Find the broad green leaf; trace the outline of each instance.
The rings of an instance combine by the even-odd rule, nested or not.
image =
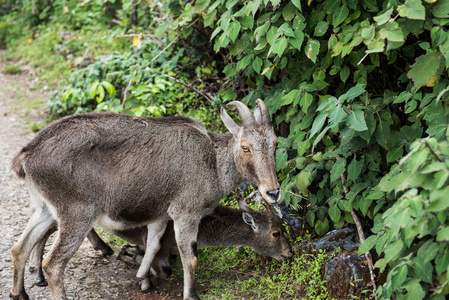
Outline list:
[[[97,93],[97,88],[99,84],[99,82],[95,82],[91,84],[89,91],[89,97],[93,99],[94,99]]]
[[[379,32],[379,34],[381,38],[385,38],[390,41],[393,42],[404,42],[404,36],[402,31],[399,27],[398,23],[394,22],[395,23],[387,23],[386,27],[381,29]]]
[[[449,264],[449,252],[447,248],[447,246],[442,252],[441,250],[439,254],[436,258],[435,261],[435,265],[436,271],[440,274],[446,271]]]
[[[371,235],[362,243],[359,245],[358,254],[359,256],[366,253],[367,252],[372,249],[378,240],[378,236],[376,235]]]
[[[301,11],[302,11],[301,4],[301,0],[292,0],[292,3]]]
[[[385,48],[385,44],[384,40],[373,40],[373,41],[367,44],[368,51],[367,49],[366,53],[374,53],[383,52],[384,48]]]
[[[348,78],[350,74],[350,71],[348,67],[346,65],[345,68],[344,66],[340,72],[340,79],[341,79],[344,84]]]
[[[342,121],[346,114],[344,114],[344,111],[341,105],[338,105],[332,109],[329,113],[329,121],[331,128],[332,128],[338,125],[340,121]]]
[[[449,18],[449,0],[440,0],[436,1],[431,8],[431,10],[434,16],[438,18]]]
[[[324,21],[320,21],[315,27],[314,31],[314,35],[317,37],[323,36],[326,32],[329,26],[329,24],[328,23]]]
[[[341,24],[348,16],[349,14],[349,10],[347,6],[345,5],[343,5],[341,6],[335,10],[332,16],[332,24],[334,27],[334,28]]]
[[[346,168],[346,160],[343,158],[338,158],[336,162],[334,164],[330,172],[330,178],[331,182],[333,182],[340,179],[341,174],[345,172]]]
[[[407,290],[407,294],[402,296],[404,297],[408,296],[408,297],[404,299],[419,300],[424,299],[425,295],[425,293],[420,283],[420,279],[419,278],[415,278],[408,281],[404,284],[401,286]]]
[[[314,211],[310,210],[308,210],[306,214],[306,219],[307,221],[311,227],[314,227],[315,223],[315,219],[316,217]]]
[[[366,216],[367,212],[373,201],[374,200],[370,199],[364,197],[359,200],[359,208],[363,215]]]
[[[445,227],[441,229],[440,228],[437,234],[436,241],[449,241],[449,227]]]
[[[320,236],[322,236],[328,232],[329,228],[329,222],[327,218],[325,218],[324,221],[322,221],[318,219],[315,225],[315,229],[316,233]]]
[[[349,126],[351,128],[357,131],[363,131],[368,129],[366,124],[364,116],[364,112],[360,110],[355,110],[357,111],[352,111],[348,117],[347,122],[347,123]]]
[[[390,136],[390,127],[388,123],[384,121],[380,121],[377,126],[375,133],[375,136],[377,141],[383,148],[387,149],[387,143],[389,142]]]
[[[424,262],[420,260],[416,261],[415,262],[414,267],[414,271],[417,277],[421,279],[423,281],[427,283],[432,283],[432,279],[433,267],[431,263],[429,262]]]
[[[308,108],[313,102],[313,95],[309,93],[306,92],[301,98],[300,102],[301,110],[305,113],[307,114]]]
[[[312,182],[312,178],[311,173],[305,170],[302,170],[296,177],[296,185],[300,192],[304,195],[308,195],[308,187],[311,183]]]
[[[430,151],[428,148],[424,148],[422,151],[418,151],[413,153],[411,156],[409,163],[409,170],[412,174],[413,173],[427,160],[429,153],[430,155]]]
[[[400,266],[394,270],[396,272],[394,276],[393,274],[392,281],[392,286],[393,290],[396,290],[403,284],[407,277],[408,272],[408,268],[407,265],[403,265],[401,266]]]
[[[101,84],[113,98],[114,95],[115,97],[116,91],[113,85],[110,83],[106,81],[102,81]]]
[[[234,21],[230,26],[230,37],[232,41],[235,41],[240,31],[241,27],[241,26],[240,22],[236,21]]]
[[[281,1],[282,0],[270,0],[271,4],[272,2],[273,7],[277,7]]]
[[[282,167],[283,167],[286,162],[288,158],[287,151],[286,153],[285,149],[281,148],[276,150],[276,168],[278,172]]]
[[[364,161],[362,160],[358,161],[355,157],[348,166],[348,178],[354,182],[356,181],[360,174],[362,170],[364,163]]]
[[[387,163],[394,162],[395,162],[400,159],[403,155],[403,147],[402,145],[400,146],[389,150],[387,154]]]
[[[317,40],[311,39],[310,38],[304,50],[307,57],[308,58],[313,62],[315,63],[320,49],[320,44]]]
[[[282,13],[285,21],[290,21],[295,17],[297,10],[293,2],[289,2],[288,4],[284,6]]]
[[[310,138],[312,137],[323,127],[327,117],[328,113],[321,113],[323,114],[319,114],[315,119],[313,123],[311,131]]]
[[[418,89],[423,86],[427,84],[435,76],[439,76],[443,69],[443,57],[440,52],[436,52],[421,56],[417,58],[415,63],[410,67],[410,71],[407,74],[408,77],[413,80],[415,89]]]
[[[341,212],[337,205],[331,205],[329,206],[329,210],[328,212],[331,219],[334,223],[336,223],[340,220],[341,216]]]
[[[280,37],[282,38],[278,39],[272,47],[273,51],[273,53],[278,54],[280,57],[283,54],[288,44],[288,39],[285,37]]]
[[[348,90],[348,91],[345,95],[345,99],[349,101],[354,99],[359,96],[365,92],[365,89],[359,85],[356,85]],[[341,100],[340,102],[342,102]]]
[[[260,74],[262,65],[263,65],[263,61],[258,55],[254,60],[252,64],[252,66],[255,72],[259,74]]]
[[[386,263],[390,262],[390,261],[398,258],[402,251],[404,247],[404,243],[402,240],[398,240],[395,242],[391,243],[386,246],[385,251],[385,261]]]
[[[303,156],[308,149],[309,149],[311,145],[309,140],[305,140],[305,141],[299,143],[298,146],[297,150],[298,154],[299,157]]]
[[[281,102],[281,106],[288,105],[290,104],[297,99],[301,98],[300,97],[300,90],[295,89],[291,91],[288,94],[283,96]]]
[[[422,4],[421,0],[406,0],[404,4],[405,5],[399,5],[397,9],[401,17],[405,17],[410,19],[425,20],[425,9],[423,5]]]
[[[377,23],[379,26],[384,24],[390,20],[391,14],[393,12],[393,8],[390,8],[380,15],[377,16],[373,18]]]
[[[444,189],[440,190],[432,191],[431,194],[431,202],[427,208],[428,211],[433,212],[437,212],[442,211],[448,208],[449,206],[449,201],[446,200],[449,199],[449,186],[446,186]]]
[[[304,39],[304,32],[303,34],[302,30],[295,30],[294,33],[294,38],[292,38],[289,40],[291,45],[297,49],[300,50]]]

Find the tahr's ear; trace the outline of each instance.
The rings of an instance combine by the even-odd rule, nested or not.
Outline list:
[[[252,208],[250,208],[246,202],[240,199],[236,202],[238,202],[239,210],[242,210],[240,211],[250,213],[254,211]]]
[[[244,222],[249,225],[253,228],[253,230],[257,231],[259,227],[257,223],[254,220],[251,214],[247,213],[248,212],[243,212],[242,215]]]
[[[221,118],[225,126],[226,126],[230,133],[231,133],[235,136],[237,136],[240,130],[240,128],[235,122],[227,113],[224,107],[222,107],[221,110]]]

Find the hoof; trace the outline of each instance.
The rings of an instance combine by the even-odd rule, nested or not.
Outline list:
[[[162,270],[166,277],[164,278],[167,278],[172,275],[172,271],[171,267],[167,266],[163,266],[162,269]]]
[[[40,287],[44,287],[48,286],[48,282],[44,279],[40,281],[35,284],[35,285]]]
[[[141,292],[143,293],[147,293],[154,290],[154,286],[152,282],[149,278],[142,280],[141,285]]]
[[[11,294],[9,295],[10,299],[15,300],[29,300],[29,296],[24,292],[19,295],[14,296],[14,295]]]

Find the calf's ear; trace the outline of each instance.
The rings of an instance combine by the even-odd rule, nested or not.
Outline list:
[[[254,220],[254,219],[251,214],[247,213],[248,212],[243,212],[242,215],[244,222],[252,227],[254,231],[257,231],[259,227],[257,223]]]

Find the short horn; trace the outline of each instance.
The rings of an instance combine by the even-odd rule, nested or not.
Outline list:
[[[246,105],[239,101],[233,101],[229,103],[228,104],[236,107],[238,111],[242,121],[243,127],[251,127],[255,125],[255,119],[253,115],[249,109]]]
[[[257,106],[254,113],[256,121],[260,124],[267,126],[271,126],[271,124],[270,115],[266,105],[265,104],[262,99],[257,99],[256,102]]]

